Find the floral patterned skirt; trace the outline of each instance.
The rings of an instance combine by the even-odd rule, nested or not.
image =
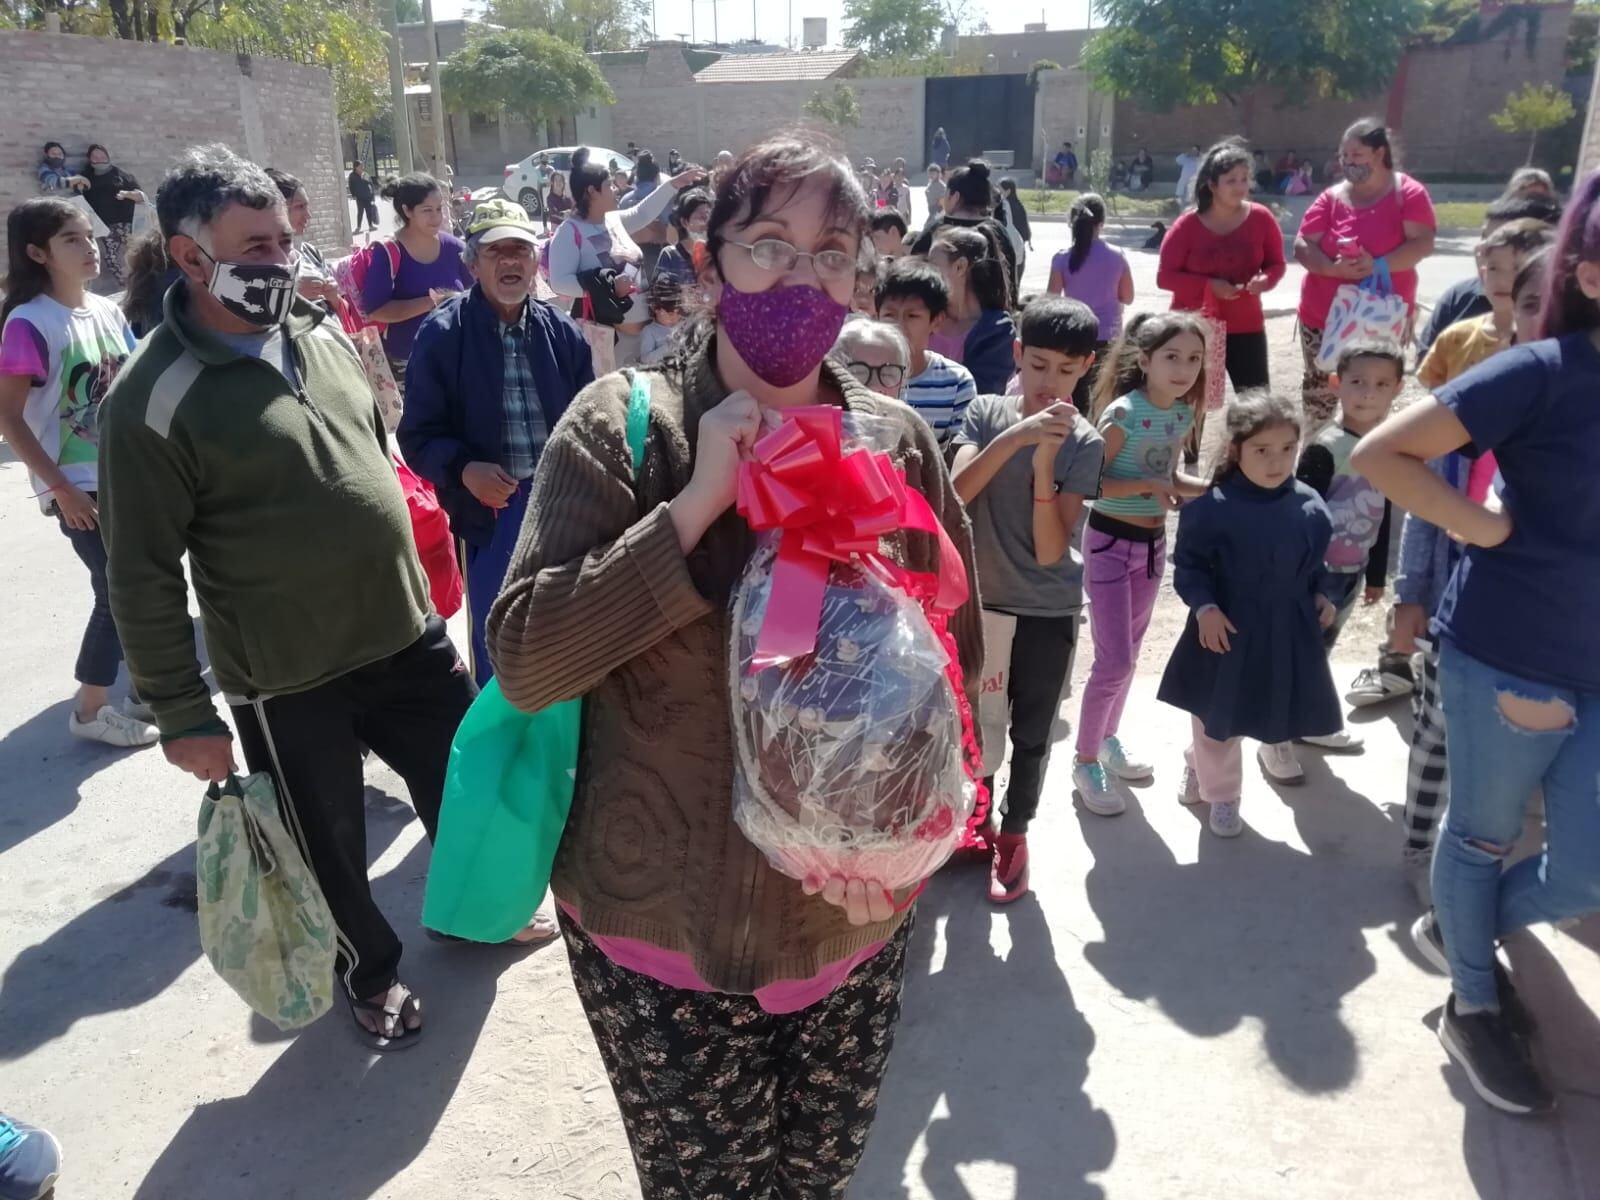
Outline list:
[[[752,996],[678,989],[613,963],[564,912],[558,912],[573,978],[621,1110],[645,1200],[817,1200],[843,1196],[864,1150],[900,1012],[902,979],[912,920],[908,919],[885,946],[824,999],[797,1013],[766,1013]]]

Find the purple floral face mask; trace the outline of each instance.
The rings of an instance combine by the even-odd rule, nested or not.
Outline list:
[[[848,314],[848,308],[817,288],[805,285],[776,287],[760,292],[742,292],[724,282],[718,307],[718,326],[747,365],[764,381],[773,387],[787,387],[798,383],[819,365],[831,349]]]

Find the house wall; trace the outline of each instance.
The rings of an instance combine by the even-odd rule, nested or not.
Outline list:
[[[61,141],[72,164],[80,165],[89,142],[106,144],[113,161],[134,175],[152,200],[163,176],[186,147],[218,141],[264,166],[276,166],[301,178],[312,204],[311,240],[331,249],[351,243],[331,75],[322,68],[185,47],[26,31],[0,31],[0,151],[0,212],[38,194],[36,170],[45,140]]]

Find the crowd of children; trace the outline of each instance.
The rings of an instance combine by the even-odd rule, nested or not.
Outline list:
[[[1356,706],[1414,692],[1402,862],[1429,908],[1414,932],[1421,951],[1453,977],[1440,1037],[1488,1103],[1522,1113],[1550,1107],[1495,940],[1513,928],[1600,908],[1599,816],[1592,787],[1600,768],[1600,639],[1583,608],[1600,578],[1600,505],[1590,484],[1600,463],[1600,412],[1587,389],[1600,380],[1600,174],[1585,180],[1560,230],[1531,217],[1490,222],[1475,254],[1486,310],[1444,327],[1421,358],[1416,377],[1434,397],[1394,414],[1407,369],[1401,345],[1368,339],[1342,345],[1331,384],[1340,404],[1333,423],[1313,431],[1299,402],[1265,390],[1243,390],[1226,411],[1225,459],[1209,479],[1187,470],[1183,450],[1204,405],[1210,323],[1196,311],[1122,316],[1134,293],[1126,259],[1101,240],[1105,206],[1088,194],[1073,209],[1073,245],[1051,264],[1049,294],[1018,308],[1004,247],[992,221],[955,219],[930,229],[924,254],[911,256],[898,185],[870,221],[878,265],[861,271],[835,354],[862,385],[912,406],[936,435],[971,520],[986,646],[978,713],[987,786],[1010,764],[996,812],[975,819],[971,838],[989,861],[989,899],[1010,903],[1030,887],[1028,839],[1085,612],[1093,653],[1075,725],[1072,789],[1087,812],[1110,818],[1128,807],[1127,783],[1153,778],[1153,764],[1121,727],[1169,556],[1167,522],[1177,512],[1172,584],[1189,617],[1161,675],[1158,697],[1192,718],[1178,800],[1205,807],[1210,833],[1229,839],[1242,833],[1243,739],[1254,739],[1262,772],[1280,785],[1303,781],[1296,743],[1354,753],[1362,740],[1346,727],[1328,658],[1353,610],[1385,600],[1394,514],[1403,511],[1389,639],[1346,696]],[[37,228],[11,223],[11,282],[0,340],[0,431],[30,468],[34,487],[88,569],[96,601],[78,661],[73,734],[129,746],[154,741],[154,730],[107,699],[121,654],[105,602],[105,552],[97,527],[95,458],[75,421],[93,409],[134,340],[119,310],[83,290],[99,267],[86,220],[64,204]],[[673,349],[692,288],[711,198],[689,191],[671,217],[677,233],[647,289],[640,361],[655,364]],[[1502,868],[1535,789],[1545,794],[1546,846],[1537,859]]]
[[[1242,833],[1243,739],[1255,740],[1262,773],[1278,785],[1304,781],[1296,744],[1357,753],[1363,741],[1346,724],[1328,658],[1354,609],[1386,600],[1392,538],[1400,544],[1389,637],[1345,693],[1356,708],[1410,694],[1415,715],[1405,796],[1403,865],[1427,911],[1413,932],[1421,953],[1453,977],[1440,1038],[1484,1100],[1510,1112],[1542,1111],[1554,1102],[1533,1064],[1524,1013],[1493,947],[1510,928],[1600,908],[1593,788],[1600,738],[1589,725],[1600,702],[1600,650],[1578,610],[1600,574],[1600,512],[1590,497],[1600,411],[1578,399],[1600,365],[1600,176],[1582,188],[1555,251],[1553,225],[1500,205],[1475,251],[1483,307],[1434,332],[1416,377],[1436,398],[1394,415],[1408,365],[1400,344],[1360,338],[1342,344],[1331,382],[1339,410],[1324,428],[1310,426],[1297,399],[1245,388],[1226,410],[1225,460],[1210,480],[1186,473],[1182,449],[1204,399],[1209,324],[1196,313],[1121,315],[1132,296],[1125,260],[1099,240],[1105,210],[1089,195],[1074,209],[1074,245],[1051,264],[1050,295],[1027,303],[1013,325],[1002,258],[986,230],[952,224],[934,230],[924,259],[899,257],[879,271],[868,310],[840,339],[859,379],[916,407],[948,448],[955,485],[971,516],[987,646],[979,709],[987,783],[1010,761],[997,812],[974,821],[972,842],[990,860],[989,898],[1005,904],[1029,889],[1028,836],[1085,608],[1094,651],[1076,725],[1073,790],[1087,812],[1111,817],[1127,807],[1125,783],[1150,779],[1154,771],[1120,725],[1166,564],[1168,515],[1179,511],[1172,583],[1190,616],[1162,674],[1158,697],[1192,716],[1179,802],[1206,806],[1209,831],[1225,839]],[[1546,792],[1544,854],[1502,871],[1532,793]],[[904,235],[880,216],[885,257]],[[1450,784],[1468,763],[1470,804]],[[1466,732],[1447,741],[1445,711]]]

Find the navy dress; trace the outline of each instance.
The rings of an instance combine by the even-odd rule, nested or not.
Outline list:
[[[1208,736],[1219,741],[1242,736],[1270,743],[1335,732],[1342,727],[1342,713],[1324,649],[1316,605],[1316,594],[1328,586],[1322,568],[1332,522],[1322,499],[1307,485],[1292,478],[1273,490],[1261,489],[1236,471],[1182,510],[1173,558],[1173,580],[1176,591],[1192,612],[1171,657],[1158,692],[1159,699],[1199,717]],[[1201,646],[1195,610],[1215,603],[1236,628],[1227,653],[1218,655]]]

